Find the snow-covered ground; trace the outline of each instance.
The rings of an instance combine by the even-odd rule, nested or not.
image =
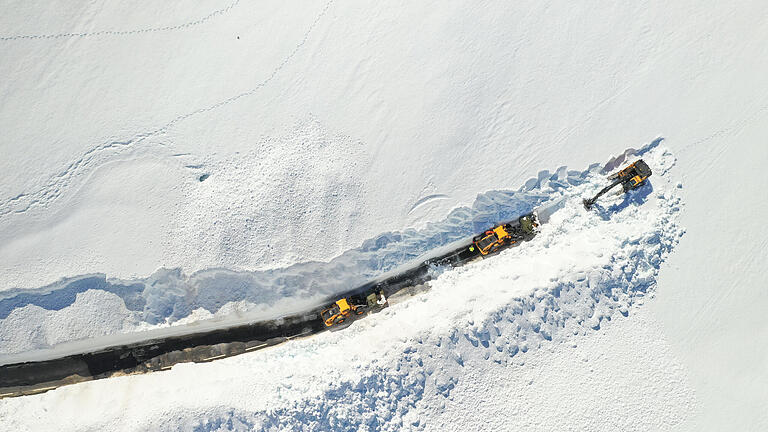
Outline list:
[[[84,384],[79,391],[92,391],[99,401],[113,393],[113,408],[99,410],[98,417],[65,414],[82,400],[66,392],[43,395],[46,405],[57,407],[65,418],[24,420],[12,427],[48,428],[63,420],[76,427],[88,427],[96,419],[98,429],[114,429],[134,416],[116,401],[126,394],[142,394],[141,401],[131,402],[131,411],[145,415],[137,429],[192,428],[215,429],[223,424],[257,428],[340,430],[424,428],[442,430],[441,421],[464,430],[489,427],[489,421],[467,414],[478,410],[497,422],[493,429],[536,425],[547,430],[563,425],[629,429],[642,425],[663,428],[680,423],[696,409],[695,400],[681,368],[670,356],[664,344],[653,339],[659,329],[642,329],[641,343],[655,346],[652,357],[641,360],[648,367],[625,378],[606,376],[609,384],[592,383],[615,397],[612,406],[595,405],[597,395],[581,398],[587,412],[550,400],[561,411],[543,419],[530,405],[543,409],[542,400],[531,400],[532,389],[517,396],[502,387],[534,386],[540,378],[546,387],[557,385],[556,374],[569,374],[563,367],[549,375],[535,352],[545,350],[562,359],[577,355],[580,362],[607,363],[606,357],[628,348],[622,345],[608,352],[591,348],[591,335],[621,316],[632,316],[653,287],[659,267],[683,233],[676,221],[681,207],[678,184],[668,179],[675,158],[663,148],[653,148],[642,156],[656,168],[656,178],[644,190],[610,201],[599,212],[585,212],[578,197],[603,179],[595,174],[580,185],[567,187],[566,179],[546,179],[536,188],[566,195],[565,206],[554,214],[534,241],[507,251],[494,258],[445,273],[431,284],[431,289],[400,303],[344,332],[329,333],[215,363],[214,371],[199,370],[200,365],[180,365],[151,379],[135,381],[132,376]],[[626,357],[618,362],[622,374],[638,360]],[[13,399],[6,408],[12,410],[29,399]],[[193,375],[200,375],[194,389],[186,390]],[[168,394],[180,394],[169,407],[165,402]],[[497,379],[505,373],[516,377],[512,382]],[[527,412],[523,415],[503,416],[509,410]],[[589,384],[588,376],[578,375],[583,387]],[[503,404],[496,392],[510,395]],[[476,407],[478,400],[498,402]],[[615,391],[631,386],[632,391],[622,394]],[[243,379],[233,380],[235,372],[243,374]],[[634,400],[623,410],[627,397]],[[592,367],[583,366],[582,375]]]
[[[573,197],[534,241],[473,266],[443,273],[426,292],[345,330],[203,365],[178,365],[170,371],[68,386],[42,395],[0,401],[0,423],[5,430],[156,429],[379,429],[768,430],[768,327],[762,319],[768,300],[763,274],[768,268],[764,166],[768,163],[768,46],[768,7],[762,2],[645,2],[618,5],[607,2],[305,2],[207,0],[196,2],[8,2],[0,15],[0,244],[0,354],[21,353],[59,342],[295,305],[292,295],[309,302],[407,260],[414,247],[440,244],[474,229],[472,209],[501,217],[561,194]],[[645,156],[655,171],[650,190],[587,215],[577,197],[595,191],[601,181],[592,174],[584,184],[552,185],[563,165],[579,172],[630,147],[639,148],[663,136]],[[494,190],[528,192],[516,205],[507,191],[500,211],[481,211]]]

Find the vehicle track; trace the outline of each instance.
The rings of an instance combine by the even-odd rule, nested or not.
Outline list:
[[[0,41],[30,40],[39,39],[84,38],[102,36],[125,36],[149,33],[171,32],[172,31],[183,30],[206,23],[208,21],[219,16],[226,14],[239,4],[240,0],[235,0],[224,8],[213,11],[207,15],[196,20],[181,24],[158,27],[150,27],[146,28],[121,31],[109,30],[76,33],[76,32],[52,34],[24,35],[20,35],[0,36]]]

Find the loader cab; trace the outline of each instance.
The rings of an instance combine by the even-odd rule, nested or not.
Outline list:
[[[482,254],[487,254],[488,252],[498,240],[493,232],[494,231],[486,231],[480,239],[475,242],[475,246],[479,249]]]
[[[321,317],[327,327],[344,322],[354,309],[349,304],[346,298],[342,298],[334,303],[333,305],[321,312]]]
[[[505,225],[501,225],[487,231],[481,235],[475,238],[474,243],[482,255],[487,255],[499,249],[503,245],[505,241],[511,238],[507,231],[508,229]]]

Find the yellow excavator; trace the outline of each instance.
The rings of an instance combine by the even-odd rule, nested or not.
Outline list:
[[[608,179],[614,181],[604,188],[591,199],[584,199],[583,202],[586,209],[589,210],[599,197],[603,195],[616,186],[621,184],[624,193],[637,188],[643,184],[651,176],[652,172],[649,166],[641,159],[630,165],[622,170],[609,176]]]

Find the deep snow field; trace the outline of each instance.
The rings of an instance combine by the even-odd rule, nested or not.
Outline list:
[[[768,176],[768,5],[763,2],[462,2],[274,1],[6,1],[0,4],[0,221],[0,364],[42,358],[77,347],[93,347],[157,332],[179,332],[274,316],[302,309],[409,262],[424,253],[540,207],[555,204],[558,209],[534,240],[478,263],[442,272],[429,287],[348,328],[205,364],[178,364],[168,371],[87,382],[21,398],[0,399],[0,430],[542,430],[768,431],[768,289],[763,276],[768,268]],[[646,186],[625,196],[606,196],[596,210],[585,212],[580,201],[605,185],[605,171],[642,156],[655,172]]]

